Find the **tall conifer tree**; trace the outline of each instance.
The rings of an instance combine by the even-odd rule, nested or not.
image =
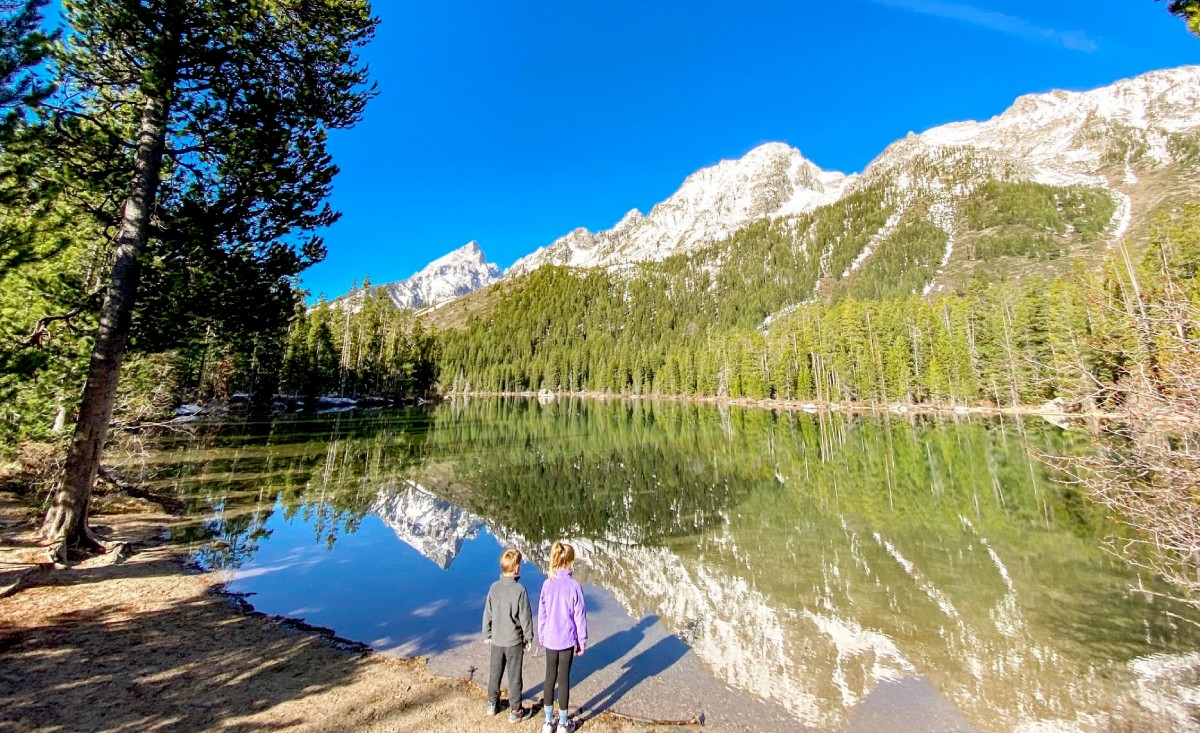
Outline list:
[[[338,218],[325,202],[336,168],[326,150],[326,131],[356,124],[372,92],[355,51],[372,37],[376,24],[367,0],[248,0],[236,4],[212,0],[63,0],[63,12],[69,27],[62,50],[63,85],[54,108],[62,186],[102,195],[97,215],[110,218],[115,244],[92,357],[64,475],[41,530],[61,547],[98,545],[87,528],[88,506],[113,406],[121,361],[129,340],[141,265],[147,242],[203,238],[268,267],[283,257],[301,267],[323,257],[323,241],[312,232]]]

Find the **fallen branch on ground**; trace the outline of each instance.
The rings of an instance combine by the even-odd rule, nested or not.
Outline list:
[[[631,723],[638,725],[646,725],[676,727],[702,727],[704,724],[703,719],[703,715],[698,715],[686,720],[675,720],[651,719],[641,718],[620,713],[612,710],[608,710],[596,717],[607,717],[619,722]]]
[[[13,580],[4,585],[0,586],[0,599],[13,595],[23,588],[29,585],[26,581],[35,574],[44,572],[53,569],[52,565],[48,563],[36,563],[31,565],[27,569],[17,574]]]

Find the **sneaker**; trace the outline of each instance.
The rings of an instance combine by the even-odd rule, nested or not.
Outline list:
[[[546,720],[542,726],[541,733],[555,733],[555,720]]]
[[[489,703],[486,708],[485,713],[488,716],[494,716],[497,712],[497,706],[493,703]]]
[[[560,721],[558,725],[558,733],[572,733],[575,731],[576,725],[574,721],[569,719],[564,723]]]
[[[508,716],[508,722],[514,724],[525,720],[528,716],[528,712],[525,708],[518,706],[511,709]]]

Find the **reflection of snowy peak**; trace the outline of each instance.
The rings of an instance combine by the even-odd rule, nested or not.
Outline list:
[[[500,271],[496,265],[488,262],[477,242],[472,242],[436,260],[409,279],[384,286],[393,303],[399,308],[421,308],[433,306],[452,300],[489,285],[500,277]]]
[[[611,229],[594,234],[582,227],[514,263],[505,275],[518,275],[548,264],[584,267],[615,265],[660,260],[677,253],[690,251],[724,238],[749,223],[762,218],[803,213],[838,199],[851,179],[840,173],[825,172],[804,158],[798,151],[782,143],[768,143],[754,149],[740,159],[724,161],[688,176],[679,190],[644,216],[635,208]]]
[[[844,721],[849,711],[881,682],[899,680],[916,672],[889,636],[864,627],[827,609],[819,612],[782,607],[745,580],[706,563],[689,561],[665,548],[646,548],[605,540],[572,540],[582,567],[576,576],[609,590],[633,617],[658,616],[668,630],[681,637],[725,683],[777,703],[807,725],[834,726]],[[545,547],[533,547],[511,535],[509,541],[544,567],[548,560]]]
[[[407,482],[407,487],[399,490],[381,490],[369,510],[395,532],[397,537],[444,570],[449,568],[461,550],[464,541],[476,538],[483,525],[479,518],[456,506],[433,495],[415,483]]]

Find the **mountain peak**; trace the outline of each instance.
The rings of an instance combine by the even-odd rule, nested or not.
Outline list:
[[[486,264],[486,257],[477,240],[473,240],[433,261],[414,276],[426,274],[448,264],[469,262],[474,263]]]
[[[912,203],[936,201],[939,213],[930,215],[951,238],[945,257],[953,256],[954,212],[949,199],[967,194],[981,181],[993,178],[1027,180],[1057,186],[1078,184],[1111,189],[1128,210],[1130,196],[1118,190],[1119,181],[1136,181],[1141,169],[1153,170],[1173,161],[1173,135],[1200,129],[1200,65],[1151,72],[1088,91],[1056,91],[1020,96],[1006,111],[986,121],[953,122],[895,141],[859,176],[823,170],[786,142],[765,142],[738,158],[722,160],[689,174],[671,196],[653,206],[646,214],[631,208],[612,228],[594,233],[580,227],[515,262],[506,274],[516,276],[546,265],[577,267],[618,267],[630,263],[658,261],[713,245],[754,221],[803,216],[860,189],[865,181],[887,184],[895,223]],[[452,281],[467,275],[468,288],[445,287],[437,296],[414,293],[414,287],[387,286],[400,307],[432,306],[492,282],[500,273],[487,261],[477,242],[471,242],[431,263],[411,280]],[[896,224],[888,224],[872,242],[884,240]],[[875,251],[869,242],[864,252]]]
[[[488,262],[484,253],[477,241],[472,241],[433,261],[419,272],[406,280],[385,285],[388,295],[398,308],[423,308],[435,306],[491,284],[499,279],[500,271],[496,265]]]
[[[1102,169],[1122,142],[1114,138],[1131,133],[1145,139],[1145,159],[1163,164],[1169,160],[1168,135],[1200,128],[1200,66],[1189,66],[1152,72],[1087,91],[1054,91],[1020,96],[1006,111],[988,120],[948,123],[894,143],[868,167],[866,175],[873,177],[937,148],[963,148],[981,152],[999,165],[1012,165],[1038,182],[1059,185],[1077,184],[1105,185]]]
[[[740,158],[721,161],[689,175],[674,195],[654,206],[646,216],[633,208],[612,228],[595,234],[578,229],[516,262],[505,275],[518,275],[550,264],[577,267],[613,266],[637,262],[658,261],[675,254],[692,251],[719,241],[758,218],[799,215],[836,200],[851,180],[842,174],[823,171],[786,143],[770,142],[755,147]]]

